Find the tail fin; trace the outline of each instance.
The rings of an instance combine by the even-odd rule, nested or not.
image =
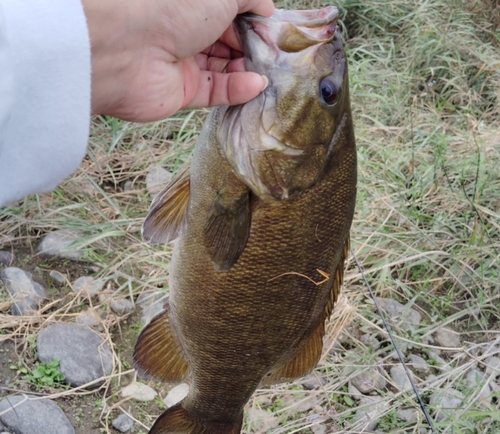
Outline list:
[[[173,406],[164,412],[157,420],[149,432],[149,434],[240,434],[242,428],[243,418],[243,414],[239,421],[235,423],[225,423],[200,420],[192,417],[190,413],[181,406],[182,402]]]

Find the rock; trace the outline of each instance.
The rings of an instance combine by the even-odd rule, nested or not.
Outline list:
[[[397,388],[402,391],[411,388],[411,384],[406,372],[403,367],[399,366],[394,366],[390,368],[390,375]]]
[[[128,415],[124,414],[120,414],[117,418],[112,421],[112,426],[117,430],[123,433],[125,433],[132,429],[134,422]]]
[[[374,335],[370,334],[363,334],[360,339],[360,341],[366,345],[366,346],[375,350],[379,349],[381,344],[380,341],[378,341]]]
[[[189,391],[189,385],[185,383],[180,383],[170,390],[166,396],[163,401],[166,406],[170,407],[176,404],[186,397]]]
[[[414,369],[417,369],[423,371],[427,371],[429,370],[429,366],[425,359],[417,355],[411,354],[408,357],[409,361],[409,365],[410,363]]]
[[[363,394],[353,385],[351,381],[349,381],[348,384],[348,391],[352,398],[356,399],[357,400],[361,399],[363,396]]]
[[[413,309],[408,306],[402,304],[395,300],[387,298],[381,298],[377,297],[377,301],[382,309],[386,312],[389,317],[396,321],[399,321],[399,326],[403,329],[407,329],[414,325],[420,324],[422,318],[420,313]]]
[[[151,197],[155,197],[158,193],[164,189],[170,181],[172,177],[171,173],[165,169],[159,166],[151,166],[148,170],[146,177],[146,186],[147,190]]]
[[[430,398],[430,405],[435,408],[435,415],[436,421],[440,422],[448,417],[452,417],[453,410],[457,408],[462,404],[464,397],[462,393],[452,388],[448,388],[444,390],[438,390],[433,393]]]
[[[418,410],[413,408],[408,408],[410,409],[398,409],[397,412],[397,417],[402,420],[408,423],[413,423],[417,421],[418,417]]]
[[[102,290],[106,282],[102,279],[96,279],[91,276],[82,276],[75,280],[72,286],[74,292],[79,293],[91,295],[96,294]]]
[[[54,280],[59,283],[65,283],[68,277],[59,272],[54,270],[52,270],[49,274],[50,277]]]
[[[9,266],[14,262],[15,258],[15,254],[9,251],[1,250],[0,253],[0,264],[2,264],[8,267]]]
[[[494,378],[500,376],[500,357],[494,356],[490,356],[484,360],[484,364],[486,365],[486,368],[485,372],[487,376],[492,375],[493,377]]]
[[[479,395],[482,398],[487,399],[491,399],[491,395],[492,391],[490,385],[485,383],[484,376],[482,372],[476,369],[467,372],[466,379],[470,387],[475,389],[480,388],[482,389]]]
[[[134,399],[139,401],[146,402],[153,401],[157,395],[156,391],[147,385],[139,382],[134,382],[123,388],[121,392],[122,397],[126,398],[130,397]]]
[[[95,327],[101,330],[104,328],[102,326],[103,318],[105,318],[105,313],[100,309],[89,308],[81,313],[77,316],[75,321],[77,324],[84,325],[91,327]]]
[[[353,420],[356,424],[355,432],[369,432],[374,430],[378,424],[378,420],[382,415],[387,404],[386,403],[384,398],[379,396],[371,396],[369,397],[364,397],[360,400],[359,407],[357,410]]]
[[[11,430],[18,434],[40,434],[44,433],[71,434],[75,433],[74,429],[66,416],[56,403],[48,399],[27,395],[18,395],[5,398],[0,403],[0,413],[23,401],[23,403],[18,405],[13,410],[1,415],[0,420]]]
[[[447,362],[442,358],[441,358],[435,350],[429,350],[427,354],[428,354],[429,359],[433,362],[435,366],[443,369],[447,367]]]
[[[110,302],[110,307],[116,314],[120,315],[124,315],[133,311],[134,307],[134,305],[130,300],[123,298],[120,298],[116,299],[112,299]]]
[[[137,302],[141,307],[143,309],[143,313],[141,317],[141,322],[145,325],[149,323],[155,316],[164,310],[164,305],[167,298],[165,291],[158,291],[151,293],[141,293],[137,300]]]
[[[328,382],[326,378],[322,377],[320,377],[317,375],[313,373],[311,373],[302,378],[301,383],[305,389],[311,390],[325,386]]]
[[[449,328],[445,327],[441,327],[434,333],[434,338],[437,344],[443,347],[452,347],[454,348],[461,347],[460,337],[459,333]]]
[[[256,432],[267,433],[271,430],[279,425],[280,419],[271,413],[259,408],[250,408],[247,412],[247,422],[249,426],[253,428],[252,432]]]
[[[45,363],[56,359],[60,360],[59,370],[67,377],[65,381],[73,386],[80,386],[111,374],[113,366],[113,354],[107,342],[99,335],[86,327],[74,324],[64,323],[56,323],[42,330],[38,336],[38,355],[40,360]],[[93,383],[90,388],[98,387],[100,383]]]
[[[41,257],[48,257],[55,256],[75,260],[79,260],[84,256],[84,251],[76,250],[70,246],[81,237],[81,233],[77,231],[65,230],[57,230],[46,235],[38,247],[38,251]]]
[[[31,275],[28,273],[16,267],[8,267],[0,272],[0,277],[14,301],[12,308],[12,314],[17,316],[22,315],[28,315],[34,310],[36,310],[46,296],[46,292],[42,285],[32,280]]]
[[[352,385],[357,388],[360,392],[364,394],[368,394],[377,390],[383,389],[386,385],[386,380],[383,376],[380,371],[377,367],[368,367],[360,373],[351,379]]]

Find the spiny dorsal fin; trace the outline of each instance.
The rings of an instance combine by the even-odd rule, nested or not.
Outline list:
[[[204,244],[212,260],[214,267],[217,271],[227,271],[235,264],[245,248],[249,237],[251,222],[250,193],[246,185],[242,184],[238,183],[228,183],[224,189],[221,189],[213,202],[207,222],[204,228]]]
[[[149,212],[143,224],[142,231],[142,239],[151,243],[167,243],[174,240],[179,234],[183,226],[186,224],[190,192],[190,164],[187,164],[164,189],[154,199]]]
[[[134,349],[133,359],[135,368],[141,376],[154,378],[166,382],[180,382],[186,377],[188,370],[188,366],[181,349],[173,332],[169,319],[169,307],[167,303],[166,310],[155,317],[153,319],[140,334]]]
[[[323,337],[325,333],[325,322],[330,316],[341,289],[344,273],[345,260],[348,254],[350,242],[349,235],[344,245],[343,252],[334,275],[334,280],[330,294],[330,298],[325,308],[324,314],[319,324],[312,334],[300,343],[294,355],[286,364],[263,379],[261,384],[273,384],[292,380],[303,376],[312,371],[320,359],[323,347]]]

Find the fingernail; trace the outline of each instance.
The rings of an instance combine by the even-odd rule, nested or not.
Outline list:
[[[267,87],[269,83],[269,81],[267,77],[263,75],[261,76],[264,80],[264,84],[261,91],[264,91]]]

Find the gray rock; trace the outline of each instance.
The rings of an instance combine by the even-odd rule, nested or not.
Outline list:
[[[73,291],[77,293],[81,293],[91,295],[96,294],[102,290],[106,282],[102,279],[96,279],[91,276],[83,276],[76,279],[73,283]]]
[[[31,275],[28,273],[16,267],[8,267],[0,272],[0,277],[14,301],[12,308],[12,315],[28,315],[34,310],[36,310],[46,296],[46,292],[43,286],[32,280]]]
[[[349,381],[348,384],[348,391],[352,398],[356,399],[357,400],[361,399],[364,395],[353,385],[351,381]]]
[[[448,417],[452,417],[453,410],[459,407],[462,403],[464,399],[464,395],[460,392],[452,388],[447,388],[447,389],[435,391],[431,396],[430,401],[430,405],[435,408],[435,415],[436,421],[440,422]]]
[[[475,389],[480,388],[482,389],[479,397],[486,399],[491,399],[491,392],[492,394],[491,388],[489,384],[485,384],[484,376],[482,372],[476,369],[467,372],[466,379],[470,387]]]
[[[15,254],[9,251],[1,250],[0,253],[0,264],[2,264],[6,266],[10,266],[13,262],[15,258]]]
[[[89,308],[79,314],[76,318],[75,322],[78,324],[96,328],[102,330],[102,326],[103,318],[105,317],[105,313],[100,309]]]
[[[413,423],[417,421],[418,415],[418,410],[413,408],[408,408],[410,409],[398,409],[397,412],[397,417],[402,420],[408,423]]]
[[[117,314],[119,315],[123,315],[132,312],[134,308],[134,304],[129,300],[124,298],[119,298],[117,299],[112,299],[110,302],[110,306],[113,311]]]
[[[79,260],[83,257],[84,253],[83,251],[73,249],[71,245],[82,236],[79,231],[57,230],[46,235],[38,247],[38,251],[41,257],[48,257],[55,256],[75,260]]]
[[[383,389],[386,385],[386,380],[383,376],[380,371],[377,367],[369,367],[351,379],[352,385],[358,389],[361,393],[366,394],[370,393],[374,391]]]
[[[402,304],[395,300],[387,298],[377,298],[377,301],[382,309],[386,312],[389,317],[398,322],[399,326],[403,329],[411,328],[412,325],[416,325],[420,324],[422,318],[420,313],[408,306]]]
[[[149,323],[155,316],[164,310],[164,306],[165,302],[168,298],[165,291],[158,291],[151,293],[141,293],[137,300],[137,302],[141,307],[143,311],[141,318],[141,323],[145,325]]]
[[[381,344],[375,336],[371,334],[363,334],[360,339],[360,341],[366,345],[366,346],[375,350],[379,349]]]
[[[327,384],[327,379],[311,373],[302,378],[301,383],[303,387],[309,390],[312,390],[316,388],[319,388]]]
[[[186,383],[180,383],[170,390],[166,397],[165,397],[163,401],[166,406],[170,407],[176,404],[182,400],[186,397],[189,391],[189,385]]]
[[[488,376],[492,374],[493,378],[500,376],[500,357],[494,356],[490,356],[484,360],[484,364],[486,365],[486,369],[485,371]]]
[[[429,360],[433,361],[436,367],[438,367],[442,369],[446,368],[448,366],[446,361],[444,359],[439,356],[436,350],[432,349],[433,350],[429,350],[427,354],[428,354]]]
[[[247,412],[247,418],[248,424],[252,429],[253,432],[267,433],[279,425],[280,419],[271,413],[259,408],[249,408]]]
[[[427,362],[421,357],[417,355],[411,354],[408,357],[409,361],[409,365],[410,363],[414,369],[417,369],[423,371],[427,371],[429,370],[429,366]]]
[[[434,337],[436,343],[443,347],[455,347],[453,348],[461,347],[460,337],[459,333],[449,328],[445,327],[441,327],[435,332]]]
[[[411,384],[406,372],[403,367],[399,366],[394,366],[390,368],[390,375],[397,388],[402,391],[411,388]]]
[[[112,426],[119,431],[123,433],[125,433],[132,429],[134,422],[128,415],[124,414],[120,414],[117,418],[112,421]]]
[[[65,283],[68,277],[58,271],[52,270],[49,274],[50,277],[54,280],[59,283]]]
[[[87,327],[66,323],[58,323],[50,326],[41,331],[38,336],[38,355],[40,360],[45,363],[49,362],[55,359],[60,359],[59,369],[66,377],[65,381],[73,386],[80,386],[111,374],[113,366],[113,355],[108,343],[101,337]],[[98,387],[99,383],[94,383],[91,388]]]
[[[18,405],[15,409],[0,416],[0,420],[10,429],[19,434],[43,434],[47,433],[68,434],[75,434],[74,429],[66,416],[56,403],[50,400],[28,395],[17,395],[6,398],[0,402],[0,413],[6,410],[28,398],[26,401]]]
[[[359,406],[354,417],[354,421],[358,429],[354,432],[368,432],[372,431],[376,428],[378,421],[382,415],[387,404],[386,403],[384,398],[379,396],[371,396],[369,397],[363,397],[360,401]]]
[[[172,178],[172,174],[165,169],[159,166],[151,166],[148,170],[146,177],[146,187],[149,194],[154,197],[161,191],[166,187]]]
[[[126,398],[130,397],[139,401],[146,402],[153,401],[157,395],[157,392],[149,386],[145,384],[138,382],[133,382],[127,386],[122,389],[121,393],[122,397]]]

